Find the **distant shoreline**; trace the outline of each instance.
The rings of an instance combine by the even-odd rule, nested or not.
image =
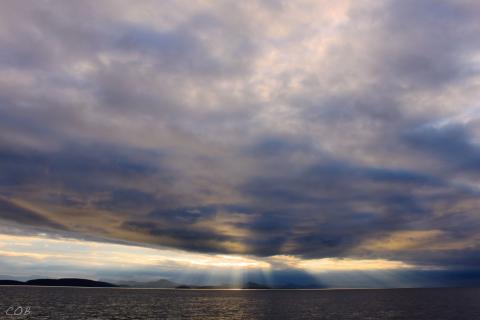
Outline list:
[[[136,287],[127,287],[114,285],[110,287],[104,286],[90,286],[68,285],[43,285],[21,284],[0,284],[0,287],[27,287],[50,288],[68,288],[91,289],[110,289],[133,290],[146,290],[179,291],[356,291],[385,290],[427,290],[450,289],[480,289],[478,286],[466,287],[460,287],[456,286],[452,287],[429,287],[387,288],[262,288],[257,289],[253,288],[158,288]]]
[[[55,287],[83,287],[104,288],[108,288],[119,287],[116,285],[111,283],[100,281],[96,281],[87,279],[73,278],[62,278],[58,279],[34,279],[26,281],[8,280],[0,280],[0,286],[32,286]]]

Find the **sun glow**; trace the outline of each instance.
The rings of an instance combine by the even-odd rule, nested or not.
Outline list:
[[[416,266],[409,264],[400,261],[389,260],[383,259],[361,259],[339,258],[304,259],[303,260],[293,256],[278,255],[271,258],[270,262],[274,265],[278,266],[278,268],[290,268],[303,269],[312,272],[344,271],[373,270],[387,270],[412,268]]]
[[[69,238],[50,238],[40,235],[34,236],[0,235],[0,256],[7,257],[16,257],[34,260],[48,260],[68,264],[73,262],[77,265],[90,266],[98,266],[119,265],[127,267],[146,266],[144,267],[163,266],[194,268],[256,269],[271,267],[267,262],[247,257],[232,255],[190,253],[185,251],[162,248],[148,248],[136,246],[80,240]]]
[[[337,271],[360,270],[384,270],[399,269],[412,268],[413,266],[400,261],[395,261],[379,259],[345,259],[329,258],[320,259],[308,260],[302,261],[298,264],[300,268],[308,270],[319,271]]]
[[[304,259],[295,256],[281,255],[261,258],[252,256],[217,254],[195,253],[165,248],[151,248],[129,245],[90,241],[68,238],[52,238],[45,235],[28,236],[0,234],[0,259],[6,263],[14,263],[23,267],[17,272],[29,273],[24,270],[38,270],[39,266],[43,266],[47,272],[52,272],[54,276],[63,275],[60,270],[71,269],[75,272],[81,271],[89,275],[104,270],[120,270],[135,274],[137,270],[156,273],[154,277],[167,277],[174,270],[181,270],[181,278],[187,282],[196,277],[203,277],[205,283],[225,283],[242,284],[247,274],[251,272],[259,272],[267,283],[276,270],[302,270],[311,274],[321,274],[325,272],[338,271],[347,272],[351,271],[392,270],[408,269],[416,266],[399,261],[379,259],[360,259],[338,258]],[[1,269],[6,267],[0,266],[0,273],[10,272],[13,270]]]

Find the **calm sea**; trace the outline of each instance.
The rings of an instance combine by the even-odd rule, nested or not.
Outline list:
[[[480,289],[405,289],[383,290],[201,290],[119,289],[62,288],[58,287],[0,287],[0,305],[2,309],[0,319],[166,319],[315,319],[406,319],[411,320],[418,319],[439,320],[443,319],[468,320],[480,319]]]

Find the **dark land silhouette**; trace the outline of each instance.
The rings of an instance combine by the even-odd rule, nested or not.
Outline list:
[[[111,283],[86,279],[72,278],[63,278],[59,279],[36,279],[25,281],[25,282],[13,280],[0,280],[0,285],[16,285],[39,286],[62,286],[85,287],[119,287],[116,285]]]
[[[117,282],[118,285],[123,287],[144,288],[175,288],[179,286],[181,286],[181,284],[165,279],[158,279],[160,280],[144,282],[134,281],[121,281]]]
[[[143,282],[139,281],[113,281],[109,280],[103,281],[97,281],[88,279],[74,278],[70,278],[50,279],[46,278],[44,279],[34,279],[26,281],[8,280],[0,280],[0,286],[13,286],[17,285],[30,286],[60,286],[83,287],[101,287],[140,288],[176,289],[292,289],[319,288],[319,286],[313,284],[308,286],[291,283],[284,285],[270,286],[266,284],[250,281],[236,285],[227,284],[219,285],[205,285],[183,284],[174,282],[167,279],[159,279],[159,280]]]
[[[0,280],[0,285],[25,285],[25,283],[20,281],[12,280]]]

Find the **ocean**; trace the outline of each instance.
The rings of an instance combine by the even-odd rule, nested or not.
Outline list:
[[[331,290],[185,290],[94,288],[5,286],[0,288],[1,319],[52,319],[56,320],[71,319],[203,319],[275,319],[333,319],[337,320],[348,319],[382,320],[393,319],[413,320],[417,319],[438,320],[473,320],[480,319],[480,289],[470,288],[426,289],[373,289],[357,290],[353,289]]]

